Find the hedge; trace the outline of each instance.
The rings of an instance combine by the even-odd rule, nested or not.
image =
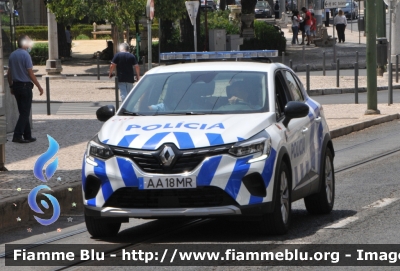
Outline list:
[[[24,34],[28,35],[31,39],[36,40],[42,40],[44,41],[48,39],[48,30],[47,26],[16,26],[16,35],[18,36]],[[92,38],[93,25],[73,25],[71,28],[72,37],[76,37],[80,35],[85,35]],[[158,38],[158,25],[152,25],[152,38]],[[9,29],[4,29],[4,30],[9,37]],[[134,28],[130,30],[131,35],[135,33]],[[140,25],[139,30],[142,31],[144,30],[142,25]],[[111,36],[109,35],[98,35],[99,37],[104,36]]]
[[[263,21],[259,21],[255,20],[254,23],[255,34],[255,38],[251,39],[245,39],[242,46],[241,45],[241,50],[279,50],[280,55],[286,48],[286,39],[274,26]]]

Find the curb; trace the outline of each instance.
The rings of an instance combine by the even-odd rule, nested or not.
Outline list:
[[[23,195],[13,198],[7,198],[3,200],[0,200],[0,230],[6,230],[22,226],[31,223],[37,223],[33,216],[37,214],[31,210],[28,204],[28,195]],[[51,193],[59,202],[61,210],[61,216],[81,214],[83,212],[82,195],[82,188],[80,183],[74,183],[68,184],[58,187]],[[43,208],[40,208],[45,212],[46,218],[49,212]],[[45,197],[39,194],[37,198],[41,199]],[[72,207],[72,202],[76,202],[76,207]],[[20,223],[15,219],[19,217],[21,219]],[[70,193],[67,188],[74,188]],[[52,210],[51,206],[48,210]]]
[[[328,89],[318,89],[310,90],[308,93],[309,96],[314,96],[329,95],[342,94],[355,93],[355,88],[332,88]],[[361,93],[367,92],[367,88],[365,87],[360,87],[359,89],[358,87],[358,92]],[[388,90],[388,86],[382,86],[377,88],[378,91]],[[400,89],[400,85],[396,85],[391,88],[395,89]]]
[[[331,130],[330,133],[332,139],[339,137],[358,131],[368,128],[372,126],[395,120],[400,118],[400,113],[395,113],[397,114],[393,114],[380,117],[375,119],[369,120],[366,121],[353,124],[343,127]]]

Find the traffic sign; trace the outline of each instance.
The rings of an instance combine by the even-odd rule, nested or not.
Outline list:
[[[196,19],[199,7],[199,1],[186,1],[185,3],[188,14],[191,21],[192,25],[195,25],[196,21]]]
[[[346,7],[346,5],[347,1],[345,0],[325,0],[324,5],[325,8],[339,8]]]

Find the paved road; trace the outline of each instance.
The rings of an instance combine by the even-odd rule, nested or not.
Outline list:
[[[143,248],[144,244],[153,243],[186,245],[192,243],[213,243],[230,242],[242,244],[275,244],[279,249],[290,243],[319,245],[328,243],[337,244],[367,244],[384,243],[396,244],[400,243],[400,233],[397,226],[399,222],[400,194],[398,179],[400,152],[393,154],[336,174],[336,198],[334,210],[330,215],[320,216],[310,216],[306,211],[302,200],[293,204],[293,222],[290,232],[284,236],[261,236],[255,233],[252,226],[255,221],[237,222],[227,222],[219,220],[210,220],[179,230],[174,230],[186,223],[182,221],[144,220],[131,219],[129,224],[123,224],[123,228],[116,238],[101,240],[92,239],[87,232],[82,232],[54,242],[58,244],[99,244],[122,243],[143,243],[135,245],[136,249]],[[334,144],[336,150],[335,165],[336,171],[340,170],[349,165],[365,161],[389,150],[400,149],[400,142],[397,137],[400,132],[400,121],[394,121],[335,139]],[[48,227],[39,226],[32,222],[32,233],[28,233],[26,228],[16,229],[0,236],[0,244],[12,242],[21,243],[30,243],[42,241],[57,236],[85,228],[83,221],[81,216],[75,216],[73,222],[67,222],[67,217],[61,217],[58,222]],[[55,267],[47,267],[35,268],[25,267],[17,270],[53,270]],[[95,270],[87,267],[77,267],[70,270]],[[376,270],[376,267],[363,267],[355,270]],[[215,268],[198,268],[192,267],[191,270],[215,270]],[[164,270],[187,270],[187,268],[173,267]],[[105,267],[96,267],[95,271],[111,270]],[[132,270],[125,267],[114,267],[113,270]],[[291,267],[284,270],[303,270],[303,268],[295,268]],[[229,270],[243,270],[243,268],[230,267]],[[258,267],[251,270],[265,270],[265,267]],[[339,270],[336,268],[324,268],[322,270]],[[4,266],[4,259],[0,259],[0,266]],[[56,228],[62,228],[62,233],[57,233]],[[304,268],[313,270],[321,270],[321,268]],[[228,270],[228,268],[219,267],[218,270]],[[5,248],[0,245],[0,254]],[[16,270],[8,267],[1,270]],[[282,270],[279,266],[272,270]],[[157,237],[155,234],[167,233]],[[154,239],[145,241],[149,236]],[[157,268],[149,268],[146,270],[154,270]]]

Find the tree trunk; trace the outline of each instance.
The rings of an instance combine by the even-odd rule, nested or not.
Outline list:
[[[223,11],[226,9],[226,0],[220,0],[219,9]]]
[[[241,1],[242,7],[242,13],[245,14],[253,14],[254,12],[255,6],[257,2],[257,0],[243,0]]]
[[[226,2],[226,6],[231,5],[235,5],[236,4],[235,0],[225,0]],[[247,0],[242,0],[242,2],[245,1],[249,1]]]
[[[60,58],[69,56],[68,51],[67,41],[66,39],[65,28],[64,24],[60,23],[57,23],[58,44],[59,59]]]
[[[188,16],[185,16],[185,18],[180,20],[180,39],[184,48],[182,48],[186,51],[194,51],[194,42],[193,27],[190,20]]]
[[[161,46],[160,51],[163,52],[171,51],[170,49],[169,51],[168,40],[172,37],[173,33],[173,21],[169,20],[161,20],[159,27],[161,28],[161,36],[159,37]]]
[[[112,24],[112,29],[111,33],[113,42],[113,54],[115,55],[117,52],[118,51],[119,37],[118,27],[114,24]]]

